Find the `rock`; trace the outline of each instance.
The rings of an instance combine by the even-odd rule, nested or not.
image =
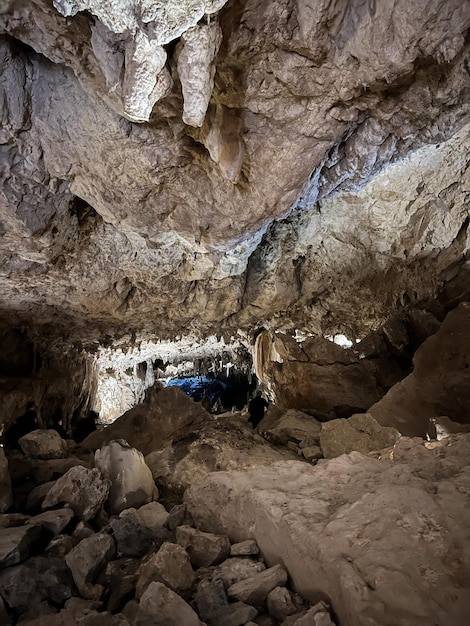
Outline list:
[[[99,572],[105,565],[110,560],[115,556],[116,548],[112,537],[106,534],[97,534],[92,537],[84,539],[66,555],[65,560],[72,574],[76,585],[80,593],[84,598],[92,600],[98,600],[100,599],[104,589],[101,585],[92,585]]]
[[[102,507],[108,496],[110,484],[109,481],[103,478],[99,470],[95,468],[91,470],[81,466],[77,466],[70,469],[60,478],[55,483],[48,493],[43,502],[42,507],[44,509],[52,508],[60,504],[65,504],[69,506],[77,516],[86,521],[95,517]]]
[[[146,527],[152,530],[157,530],[163,528],[167,523],[169,518],[169,514],[163,505],[157,502],[151,502],[144,505],[137,509],[137,514],[140,518]]]
[[[262,424],[263,435],[270,441],[279,445],[286,445],[291,441],[298,444],[308,438],[312,445],[318,443],[321,428],[321,424],[314,418],[295,409],[290,409],[277,418],[265,418]]]
[[[206,567],[212,565],[216,565],[228,557],[230,550],[230,541],[226,536],[203,532],[188,526],[181,526],[176,529],[176,537],[177,543],[186,548],[192,563],[195,567]]]
[[[152,582],[143,595],[140,600],[140,608],[133,626],[204,626],[192,608],[178,595],[163,584],[158,582]]]
[[[162,448],[164,443],[178,436],[188,427],[194,428],[197,424],[202,424],[207,417],[207,413],[200,403],[196,403],[177,387],[171,386],[160,390],[147,390],[145,402],[135,407],[120,417],[110,425],[88,436],[80,445],[95,450],[105,443],[115,440],[124,439],[129,445],[147,455],[154,450]]]
[[[40,511],[44,499],[51,488],[54,485],[55,481],[49,481],[35,487],[28,495],[25,506],[28,511],[33,512]]]
[[[429,418],[443,415],[461,423],[470,423],[468,373],[469,360],[468,347],[470,340],[470,303],[462,303],[447,315],[439,330],[428,338],[417,350],[413,359],[414,367],[413,372],[402,381],[393,386],[383,398],[369,408],[369,412],[381,425],[393,427],[406,436],[426,437]]]
[[[212,579],[220,578],[223,581],[226,588],[240,581],[250,577],[267,569],[263,562],[255,561],[250,559],[234,557],[236,558],[229,558],[213,569]]]
[[[73,531],[72,535],[77,542],[89,537],[94,536],[95,532],[91,526],[87,523],[83,521],[78,522],[78,523]]]
[[[228,606],[228,600],[223,583],[219,578],[212,581],[207,581],[203,584],[200,584],[194,598],[197,608],[199,616],[206,622],[213,618],[215,619],[215,615]]]
[[[314,461],[319,459],[323,456],[321,448],[318,446],[312,446],[310,447],[306,447],[301,449],[301,453],[304,458],[309,462]]]
[[[243,626],[250,620],[256,617],[258,612],[253,606],[250,606],[241,602],[234,602],[215,611],[207,621],[208,626]]]
[[[1,530],[0,537],[0,569],[6,568],[21,562],[29,556],[30,552],[43,538],[43,530],[41,526],[31,525],[24,525],[26,526],[12,527]]]
[[[71,537],[67,535],[58,535],[57,537],[53,537],[49,543],[46,548],[46,554],[51,557],[56,557],[63,558],[67,553],[71,551],[74,546],[74,543]]]
[[[110,525],[113,531],[118,553],[125,556],[141,557],[149,552],[159,548],[163,542],[170,539],[170,534],[168,530],[164,528],[151,529],[147,527],[134,509],[129,509],[122,512],[119,517],[114,517],[110,519]]]
[[[178,526],[187,525],[192,526],[193,524],[192,518],[188,512],[187,513],[187,508],[185,503],[173,506],[170,511],[168,515],[167,523],[168,527],[171,531],[175,531]]]
[[[38,429],[27,434],[20,438],[19,443],[22,450],[25,456],[37,459],[49,460],[52,459],[60,459],[66,457],[68,449],[66,443],[55,430],[42,429]]]
[[[25,515],[21,513],[11,513],[7,514],[0,514],[0,528],[5,528],[21,526],[25,524],[30,517],[29,515]]]
[[[132,558],[121,558],[107,564],[106,568],[99,580],[106,588],[110,589],[110,594],[107,600],[106,606],[111,613],[115,613],[122,609],[126,603],[133,598],[135,591],[138,575],[137,571],[140,564],[139,560]]]
[[[11,506],[12,502],[11,481],[9,472],[8,463],[4,450],[2,446],[0,446],[0,513],[5,512]]]
[[[271,591],[267,597],[267,605],[269,613],[278,620],[283,620],[287,617],[297,612],[297,608],[292,601],[291,595],[288,589],[284,587],[276,587]]]
[[[0,624],[3,626],[10,626],[12,622],[10,618],[7,613],[4,602],[1,596],[0,597]]]
[[[66,528],[74,517],[74,513],[69,509],[63,509],[61,510],[44,512],[36,516],[29,518],[26,524],[40,526],[51,536],[56,536],[62,533]]]
[[[26,614],[33,615],[31,608],[41,605],[45,608],[49,602],[61,607],[72,595],[73,583],[70,572],[62,559],[37,556],[29,559],[25,562],[14,566],[0,572],[0,594],[10,608],[15,610],[20,615]]]
[[[46,482],[55,480],[66,474],[71,468],[78,467],[84,467],[88,464],[86,462],[74,456],[65,458],[45,460],[35,459],[28,461],[29,473],[32,479],[37,485],[41,485]]]
[[[370,452],[392,446],[400,436],[399,432],[393,428],[380,426],[371,415],[367,414],[357,414],[347,419],[333,420],[322,425],[322,429],[320,435],[320,444],[324,458],[332,458],[355,450],[366,454]]]
[[[111,442],[95,452],[95,464],[105,478],[109,480],[111,485],[106,506],[107,511],[111,514],[118,514],[125,509],[132,508],[137,508],[158,498],[158,492],[154,482],[152,474],[145,462],[143,454],[136,449],[131,447],[123,440]]]
[[[86,609],[82,615],[83,608],[79,613],[75,610],[64,609],[57,614],[28,621],[28,626],[70,626],[72,623],[75,626],[130,626],[130,622],[122,615],[113,615],[107,612],[97,612],[93,610]]]
[[[194,574],[188,554],[185,549],[178,545],[166,542],[161,545],[157,553],[149,556],[142,564],[138,573],[139,575],[136,588],[136,597],[140,598],[143,594],[151,582],[161,582],[177,593],[184,596],[191,588],[194,581]]]
[[[246,540],[239,543],[232,544],[230,548],[230,556],[234,557],[239,556],[254,556],[259,555],[259,548],[255,540]]]
[[[446,416],[436,417],[430,418],[429,423],[428,433],[431,439],[435,439],[439,441],[452,434],[461,433],[470,433],[470,424],[462,424],[452,421]]]
[[[296,590],[306,598],[315,599],[320,595],[330,599],[339,623],[361,626],[373,619],[378,626],[389,626],[396,623],[397,616],[406,614],[406,626],[418,626],[438,620],[442,624],[465,626],[468,622],[468,599],[460,578],[461,556],[469,550],[469,536],[461,530],[470,526],[470,513],[465,498],[455,498],[455,492],[468,489],[467,467],[470,450],[470,434],[457,434],[433,445],[431,450],[419,439],[400,438],[390,454],[377,459],[354,452],[329,460],[320,460],[314,467],[300,462],[283,462],[247,471],[217,472],[187,491],[185,498],[198,527],[226,533],[235,539],[244,539],[249,528],[267,562],[282,561]]]
[[[313,606],[296,620],[293,621],[293,625],[298,626],[319,626],[335,626],[335,625],[331,618],[327,608],[323,602],[320,602]]]
[[[228,588],[227,593],[229,597],[234,598],[242,602],[256,606],[261,606],[265,601],[269,593],[276,587],[284,585],[287,581],[288,576],[286,571],[281,565],[276,565],[261,572],[234,584]]]

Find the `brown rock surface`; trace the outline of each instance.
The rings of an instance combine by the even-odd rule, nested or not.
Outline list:
[[[396,446],[392,460],[367,458],[356,452],[311,467],[298,462],[282,462],[252,470],[214,473],[187,492],[187,503],[196,521],[203,529],[229,533],[234,539],[255,538],[269,564],[282,561],[296,589],[306,597],[315,600],[320,593],[329,598],[341,622],[354,626],[363,626],[372,622],[381,626],[395,626],[400,619],[409,626],[420,626],[431,621],[440,626],[466,625],[470,616],[467,594],[469,564],[467,555],[470,538],[467,499],[470,435],[456,435],[429,451],[420,440],[401,439]]]

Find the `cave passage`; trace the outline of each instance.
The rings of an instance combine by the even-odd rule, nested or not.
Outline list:
[[[247,403],[249,397],[253,392],[256,387],[256,381],[255,377],[249,377],[243,374],[234,373],[227,376],[222,375],[216,376],[205,375],[201,376],[183,376],[171,379],[165,384],[168,386],[177,386],[189,396],[197,402],[202,401],[205,396],[207,404],[206,408],[212,412],[216,413],[230,410],[235,406],[237,410],[241,410]]]

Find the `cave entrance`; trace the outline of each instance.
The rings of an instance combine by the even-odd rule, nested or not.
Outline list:
[[[227,375],[180,376],[169,380],[166,384],[168,386],[177,386],[189,396],[198,402],[202,401],[206,409],[213,413],[219,413],[228,411],[233,409],[242,410],[247,403],[249,398],[253,393],[256,387],[256,380],[254,376],[248,376],[242,373],[232,373]]]

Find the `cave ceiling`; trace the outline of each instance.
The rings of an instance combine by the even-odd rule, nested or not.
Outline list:
[[[228,335],[265,326],[285,330],[302,329],[317,333],[360,336],[398,309],[435,299],[468,275],[470,173],[470,59],[469,50],[470,2],[459,0],[282,0],[266,1],[198,0],[30,0],[3,0],[0,6],[0,191],[1,317],[31,327],[47,337],[89,343],[130,335],[170,339],[178,335]]]

